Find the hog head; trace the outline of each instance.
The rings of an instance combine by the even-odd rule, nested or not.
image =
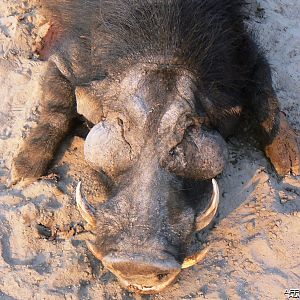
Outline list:
[[[203,258],[207,249],[188,257],[188,249],[193,233],[202,229],[211,223],[216,213],[219,201],[219,192],[217,183],[214,178],[223,170],[226,158],[226,145],[219,133],[209,128],[205,112],[197,105],[196,90],[192,76],[184,71],[170,70],[166,67],[159,68],[147,65],[134,68],[114,82],[94,82],[89,86],[77,88],[78,105],[87,118],[96,123],[85,140],[85,158],[94,169],[106,175],[113,183],[109,199],[95,209],[84,197],[79,183],[76,193],[77,205],[83,217],[90,225],[94,236],[87,241],[89,249],[119,280],[123,286],[129,290],[144,293],[157,293],[166,287],[175,279],[182,269],[191,266]],[[201,199],[201,187],[204,182],[209,184],[211,195],[210,200]],[[85,113],[80,98],[90,102]]]

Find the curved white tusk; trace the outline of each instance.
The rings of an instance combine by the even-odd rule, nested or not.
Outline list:
[[[91,252],[98,260],[102,261],[103,257],[102,253],[100,252],[94,244],[95,243],[93,243],[89,241],[86,242],[88,248]]]
[[[85,241],[93,241],[93,243],[96,239],[96,236],[94,235],[95,234],[89,231],[84,231],[86,232],[77,233],[74,237],[73,235],[72,240]]]
[[[193,266],[204,259],[206,255],[210,249],[210,246],[208,246],[208,247],[198,252],[197,253],[186,258],[185,259],[181,266],[182,269],[185,269]]]
[[[210,203],[206,208],[203,213],[200,214],[196,219],[196,231],[200,231],[201,230],[210,224],[214,217],[217,211],[219,203],[219,188],[216,180],[212,179],[213,188],[213,192]]]
[[[82,196],[81,185],[81,181],[80,181],[77,186],[76,191],[76,203],[79,210],[82,216],[88,223],[89,224],[94,227],[96,226],[96,219],[95,214],[96,216],[96,211],[94,207],[89,203],[88,202],[84,196]]]

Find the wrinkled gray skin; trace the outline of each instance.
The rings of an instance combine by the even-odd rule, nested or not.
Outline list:
[[[224,166],[224,154],[226,157],[226,145],[218,131],[206,130],[205,125],[196,112],[193,91],[193,82],[191,76],[182,71],[177,74],[169,74],[170,78],[166,77],[165,70],[161,71],[145,64],[137,67],[125,74],[120,84],[110,85],[110,94],[113,90],[119,95],[118,102],[114,102],[114,97],[103,95],[103,109],[94,111],[86,103],[86,98],[82,99],[85,103],[87,111],[77,109],[91,122],[96,119],[102,120],[93,127],[86,139],[85,146],[85,158],[96,171],[103,171],[110,176],[117,176],[123,173],[144,156],[143,151],[150,151],[146,155],[150,158],[149,153],[155,156],[162,167],[181,176],[200,180],[212,178],[221,173]],[[91,92],[104,82],[93,82],[91,87],[85,87],[86,93]],[[80,95],[77,100],[80,106]]]
[[[187,193],[184,183],[180,178],[195,180],[203,180],[212,178],[222,172],[227,154],[226,145],[222,137],[215,131],[207,130],[196,113],[192,89],[194,84],[189,74],[181,71],[169,78],[165,78],[165,69],[162,73],[151,65],[143,64],[125,73],[121,82],[111,86],[109,95],[102,95],[103,102],[102,115],[98,117],[99,123],[94,126],[86,138],[85,147],[85,158],[95,170],[103,172],[113,179],[117,187],[108,201],[97,211],[96,224],[96,240],[90,245],[96,255],[120,280],[128,289],[137,290],[140,285],[146,293],[148,289],[153,292],[160,290],[171,282],[178,274],[187,252],[191,235],[196,229],[195,220],[199,211],[200,195],[192,197]],[[82,101],[86,101],[85,94],[94,92],[102,83],[93,82],[91,87],[85,87],[85,93],[81,89]],[[91,110],[92,102],[85,113],[83,107],[81,112],[88,119],[94,118],[97,113]],[[117,104],[111,96],[112,89],[120,98]],[[81,99],[76,97],[80,107]]]

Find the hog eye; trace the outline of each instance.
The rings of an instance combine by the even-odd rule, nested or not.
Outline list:
[[[211,123],[209,117],[205,114],[201,115],[198,118],[198,122],[201,126],[203,128],[210,128],[211,130]]]
[[[85,160],[97,171],[104,171],[107,175],[112,176],[118,175],[125,171],[131,165],[131,149],[130,144],[126,141],[124,136],[123,121],[119,118],[112,120],[106,120],[99,123],[92,128],[86,139],[84,149]]]
[[[169,151],[169,155],[172,157],[176,156],[176,150],[177,149],[173,148]]]

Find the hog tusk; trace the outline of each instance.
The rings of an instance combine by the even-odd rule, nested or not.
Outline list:
[[[95,241],[96,239],[95,235],[91,232],[87,231],[85,232],[77,233],[76,235],[72,237],[72,240],[81,241]]]
[[[102,253],[100,252],[94,244],[93,242],[87,241],[86,243],[88,248],[91,252],[98,260],[102,261],[103,257]]]
[[[181,266],[181,269],[185,269],[193,266],[204,259],[206,255],[210,249],[210,246],[198,252],[197,253],[186,258],[185,259]]]
[[[82,196],[81,186],[81,182],[79,182],[76,189],[76,203],[79,210],[82,216],[88,224],[95,228],[96,224],[96,219],[95,214],[96,216],[96,211],[94,207],[90,204],[88,202],[84,196]]]
[[[210,203],[203,213],[196,217],[196,231],[200,231],[201,230],[210,224],[214,217],[217,211],[219,203],[219,188],[216,180],[212,179],[213,188],[213,192]]]

